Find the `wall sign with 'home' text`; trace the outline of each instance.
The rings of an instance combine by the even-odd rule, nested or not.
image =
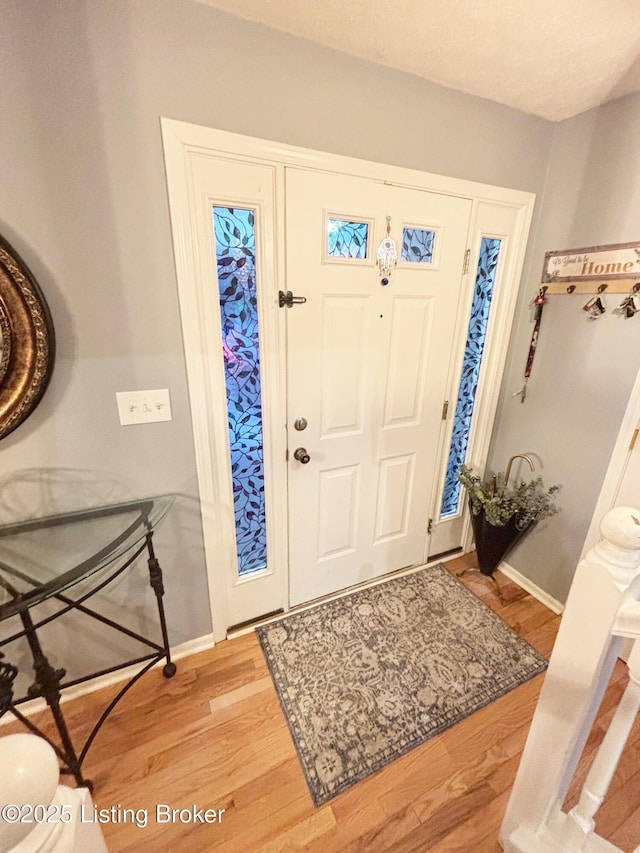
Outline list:
[[[635,242],[550,252],[546,253],[541,284],[550,293],[575,292],[609,292],[618,293],[631,291],[636,284],[640,284],[640,242]]]

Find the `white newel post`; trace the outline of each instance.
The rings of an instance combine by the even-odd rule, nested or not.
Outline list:
[[[611,674],[623,638],[640,638],[640,510],[619,506],[606,514],[601,525],[602,539],[578,565],[538,703],[500,833],[500,842],[507,853],[618,853],[619,849],[594,833],[594,816],[606,793],[640,704],[640,643],[635,644],[629,662],[631,680],[588,775],[578,804],[568,816],[560,810]]]
[[[30,733],[21,733],[0,737],[0,853],[108,853],[100,825],[93,821],[93,803],[87,788],[72,788],[59,784],[60,771],[55,751],[47,741]]]

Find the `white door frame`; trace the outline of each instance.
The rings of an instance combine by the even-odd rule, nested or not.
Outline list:
[[[640,424],[640,370],[636,377],[627,405],[595,508],[583,547],[580,559],[583,559],[587,552],[601,540],[600,527],[603,517],[615,504],[617,495],[620,488],[631,452],[630,447],[634,432]]]
[[[196,197],[191,178],[193,160],[205,157],[274,166],[278,186],[276,220],[280,234],[284,228],[283,185],[285,167],[294,165],[339,174],[355,175],[404,187],[469,198],[473,203],[470,241],[479,246],[479,228],[488,237],[482,214],[492,207],[516,209],[516,226],[510,236],[512,243],[504,284],[492,305],[494,333],[485,345],[482,386],[476,394],[475,423],[470,462],[483,467],[488,451],[535,198],[533,194],[283,144],[162,118],[161,122],[177,278],[188,380],[214,640],[224,639],[229,623],[225,584],[230,571],[235,573],[234,522],[229,481],[219,473],[228,470],[228,445],[226,435],[226,411],[221,348],[217,339],[218,365],[211,365],[217,331],[205,327],[194,300],[194,288],[202,274],[193,236],[201,225],[202,199]],[[269,381],[272,391],[269,412],[266,406],[262,414],[269,422],[273,446],[267,450],[274,461],[279,455],[284,471],[286,450],[284,369],[275,367]],[[271,312],[267,332],[271,339],[261,341],[261,346],[275,347],[282,366],[286,357],[282,312],[278,321]],[[275,291],[264,296],[263,315],[277,303],[277,290],[285,288],[282,246],[276,245],[274,259]],[[272,532],[280,559],[287,553],[286,511],[279,507],[277,529]],[[287,609],[288,566],[281,566],[281,608]],[[467,332],[468,312],[460,311],[458,339]],[[442,459],[448,451],[447,436],[451,429],[443,429],[440,442]],[[453,392],[459,383],[453,367],[449,385]],[[286,493],[280,498],[286,504]]]

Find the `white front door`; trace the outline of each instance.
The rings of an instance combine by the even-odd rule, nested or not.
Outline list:
[[[425,560],[429,515],[434,496],[442,415],[453,348],[471,206],[469,199],[388,185],[374,180],[288,168],[286,172],[286,277],[288,290],[307,301],[284,309],[287,323],[290,605],[296,605]],[[385,285],[376,260],[378,246],[388,232],[401,254]]]

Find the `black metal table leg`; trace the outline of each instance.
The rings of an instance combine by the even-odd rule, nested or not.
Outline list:
[[[150,584],[154,591],[156,598],[162,634],[166,662],[162,670],[165,678],[170,678],[174,676],[176,672],[176,665],[171,660],[171,653],[168,636],[163,600],[164,592],[163,577],[161,568],[155,554],[152,541],[152,533],[147,533],[147,545],[149,554],[148,565],[149,570]]]
[[[74,748],[64,717],[60,708],[60,684],[66,673],[65,669],[54,669],[44,654],[38,637],[29,613],[26,609],[20,615],[26,637],[32,654],[33,664],[36,680],[27,692],[30,699],[40,697],[44,698],[52,714],[62,745],[62,751],[67,765],[66,770],[72,774],[79,786],[88,786],[81,773],[81,763]]]
[[[11,708],[13,700],[13,684],[18,672],[17,668],[5,660],[4,662],[0,662],[0,717]],[[0,651],[0,659],[4,658],[4,654]]]

